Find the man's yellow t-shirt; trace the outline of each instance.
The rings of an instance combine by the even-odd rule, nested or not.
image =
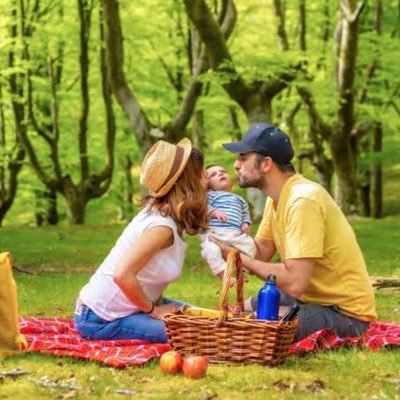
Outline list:
[[[288,179],[283,188],[276,208],[272,199],[268,197],[262,221],[257,232],[256,238],[267,240],[273,240],[282,260],[300,258],[315,258],[315,265],[309,285],[300,300],[309,303],[314,303],[327,306],[336,305],[345,314],[363,321],[371,321],[376,320],[375,299],[364,259],[352,228],[343,213],[327,191],[322,186],[307,179],[297,173]]]

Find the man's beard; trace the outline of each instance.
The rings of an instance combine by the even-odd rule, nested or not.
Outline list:
[[[261,178],[253,177],[252,178],[248,177],[243,177],[237,176],[238,183],[241,188],[256,188],[261,189],[262,185],[261,184]]]

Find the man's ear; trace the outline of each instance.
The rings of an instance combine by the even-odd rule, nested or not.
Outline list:
[[[273,166],[273,162],[272,158],[267,156],[267,158],[266,156],[262,162],[262,166],[264,174],[265,173],[269,172]]]

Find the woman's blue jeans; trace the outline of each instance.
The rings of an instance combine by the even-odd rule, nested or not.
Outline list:
[[[167,343],[167,336],[165,326],[163,321],[151,317],[143,312],[131,315],[111,321],[104,320],[98,316],[88,307],[84,305],[78,305],[75,307],[74,318],[75,326],[77,330],[83,338],[93,340],[138,339],[156,343]],[[163,297],[163,304],[174,303],[180,306],[188,303],[168,299]]]

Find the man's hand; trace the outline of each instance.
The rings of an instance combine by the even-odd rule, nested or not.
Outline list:
[[[212,242],[216,244],[220,247],[222,255],[222,257],[226,260],[227,257],[230,251],[235,250],[235,248],[226,244],[211,236],[210,235],[209,240]]]

